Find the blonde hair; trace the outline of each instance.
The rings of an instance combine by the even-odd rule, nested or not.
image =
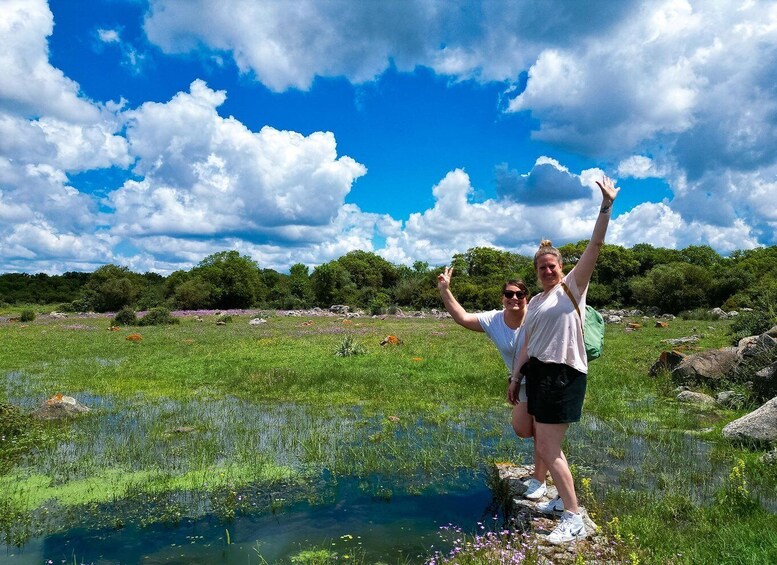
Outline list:
[[[558,260],[559,264],[563,263],[562,262],[562,258],[559,250],[555,248],[550,240],[545,239],[541,241],[538,249],[534,256],[534,263],[535,269],[537,266],[538,258],[544,255],[551,255],[555,256]]]

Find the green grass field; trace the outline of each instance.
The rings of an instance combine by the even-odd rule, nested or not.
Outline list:
[[[214,316],[184,317],[179,325],[109,330],[109,318],[38,319],[0,324],[0,400],[31,408],[57,392],[79,398],[94,410],[72,424],[38,424],[15,438],[4,438],[0,458],[0,524],[7,544],[23,543],[30,536],[71,525],[65,517],[106,501],[122,501],[127,509],[180,492],[188,493],[189,503],[167,504],[161,516],[127,510],[125,520],[171,520],[202,503],[227,517],[240,509],[239,491],[271,485],[304,494],[306,481],[325,470],[352,475],[378,473],[403,475],[402,489],[423,489],[432,474],[482,467],[490,461],[520,457],[519,442],[502,431],[509,418],[504,365],[485,335],[462,330],[449,319],[421,318],[353,319],[284,317],[265,313],[266,324],[248,326],[249,316],[235,316],[227,325],[216,325]],[[629,559],[647,563],[763,563],[777,561],[776,474],[757,454],[726,443],[719,433],[724,424],[744,413],[676,404],[668,375],[650,378],[647,370],[664,348],[661,340],[703,333],[699,348],[728,345],[727,323],[676,320],[667,328],[656,328],[650,319],[637,331],[625,332],[622,326],[608,326],[603,357],[591,364],[585,410],[587,423],[570,435],[566,449],[579,481],[586,477],[585,505],[634,553]],[[340,357],[334,354],[347,337],[365,350],[363,355]],[[379,345],[388,334],[400,339],[399,345]],[[142,341],[127,341],[130,333],[140,333]],[[52,519],[49,508],[56,507],[59,522]],[[279,502],[267,499],[267,511]],[[196,433],[175,432],[185,426]]]

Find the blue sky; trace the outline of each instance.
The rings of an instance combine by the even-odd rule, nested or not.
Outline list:
[[[314,267],[357,248],[374,252],[399,265],[421,260],[437,266],[473,246],[486,245],[530,255],[544,237],[559,245],[589,237],[601,198],[594,181],[607,173],[621,186],[607,240],[628,247],[640,242],[673,248],[707,244],[722,253],[777,243],[777,6],[772,2],[502,0],[466,1],[291,0],[267,2],[175,0],[3,0],[0,4],[0,248],[0,272],[90,271],[107,262],[164,274],[193,266],[210,253],[233,248],[280,272],[298,261]]]

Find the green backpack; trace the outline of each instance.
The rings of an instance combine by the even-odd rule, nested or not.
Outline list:
[[[586,305],[586,314],[582,328],[587,358],[590,361],[600,357],[602,353],[605,329],[605,323],[603,318],[600,313],[590,306]],[[580,311],[578,303],[565,283],[561,282],[562,286],[572,302],[582,322],[583,318]]]

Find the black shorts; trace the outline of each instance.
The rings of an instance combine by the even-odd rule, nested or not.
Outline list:
[[[565,364],[549,363],[544,363],[535,358],[531,358],[521,369],[521,373],[526,376],[526,391],[528,399],[527,409],[537,422],[549,424],[568,423],[578,422],[581,417],[582,407],[585,395],[587,380],[587,375]]]

